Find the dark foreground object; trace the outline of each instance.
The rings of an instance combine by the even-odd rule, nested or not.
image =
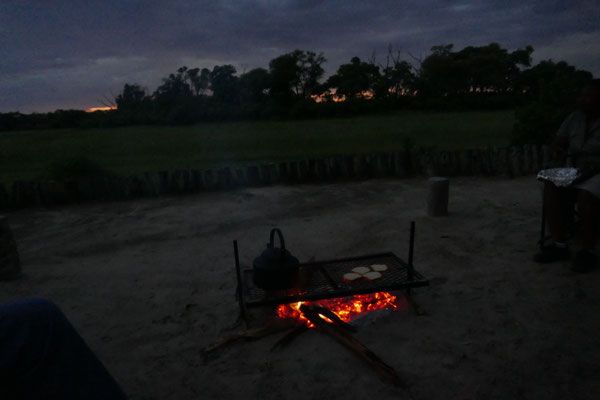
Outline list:
[[[57,306],[47,300],[37,299],[27,299],[4,304],[0,306],[0,389],[3,399],[57,399],[66,400],[79,399],[83,400],[106,399],[117,400],[126,398],[121,389],[72,326]]]

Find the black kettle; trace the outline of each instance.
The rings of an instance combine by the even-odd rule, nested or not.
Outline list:
[[[276,228],[271,230],[270,235],[270,240],[262,254],[254,259],[253,264],[253,278],[255,285],[266,290],[285,289],[292,287],[297,276],[299,266],[299,262],[297,258],[291,255],[289,251],[285,248],[285,243],[282,232]],[[276,233],[279,238],[280,244],[279,248],[275,247],[274,238]]]

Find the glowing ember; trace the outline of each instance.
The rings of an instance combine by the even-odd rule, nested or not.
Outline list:
[[[281,305],[277,309],[277,313],[280,318],[290,318],[302,320],[310,327],[315,327],[300,311],[301,304],[314,304],[329,309],[340,318],[343,322],[349,322],[366,313],[372,311],[384,309],[398,309],[402,307],[396,296],[394,296],[387,292],[376,293],[322,300],[311,302],[299,302]],[[320,316],[324,319],[330,322],[325,316]]]

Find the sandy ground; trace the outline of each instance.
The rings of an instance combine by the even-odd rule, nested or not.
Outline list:
[[[505,179],[464,178],[451,180],[450,216],[436,219],[425,216],[426,180],[380,180],[343,184],[260,188],[184,197],[13,212],[8,215],[21,253],[25,277],[18,282],[0,282],[0,302],[34,295],[49,298],[60,306],[132,399],[476,399],[600,399],[600,311],[598,296],[600,270],[582,276],[570,272],[568,263],[540,266],[530,261],[539,232],[540,186],[533,178]],[[433,282],[430,287],[416,290],[416,299],[429,316],[415,316],[409,310],[385,314],[360,326],[358,338],[397,370],[410,385],[410,391],[387,385],[362,361],[328,337],[313,331],[301,335],[285,351],[268,351],[279,336],[235,344],[204,360],[199,350],[233,330],[238,311],[234,295],[235,281],[232,240],[239,239],[242,263],[248,264],[262,249],[272,226],[282,228],[289,248],[301,261],[349,256],[392,250],[404,258],[407,252],[409,220],[417,221],[415,266]]]

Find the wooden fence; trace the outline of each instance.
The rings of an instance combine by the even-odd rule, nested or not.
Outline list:
[[[420,175],[431,176],[437,175],[444,176],[497,175],[510,177],[533,174],[549,164],[550,152],[547,146],[526,145],[518,147],[486,148],[451,151],[428,151],[398,152],[333,156],[325,158],[261,164],[241,167],[199,170],[189,169],[151,173],[126,177],[95,177],[74,179],[65,181],[16,181],[8,186],[0,182],[0,209],[25,207],[41,205],[47,206],[95,201],[107,201],[190,193],[211,190],[224,190],[242,187],[255,187],[276,184],[318,183],[388,177],[401,178]]]

